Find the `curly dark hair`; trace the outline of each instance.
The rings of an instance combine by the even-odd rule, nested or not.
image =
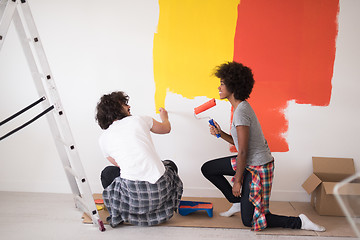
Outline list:
[[[220,65],[216,67],[214,75],[222,80],[229,92],[234,93],[234,98],[243,101],[249,98],[253,88],[254,82],[253,74],[251,68],[247,67],[242,64],[232,61],[234,62],[227,62]]]
[[[116,120],[120,120],[128,116],[128,115],[124,110],[123,105],[128,105],[129,97],[127,94],[121,91],[117,91],[109,94],[106,94],[101,97],[99,102],[97,103],[96,110],[96,114],[95,118],[99,125],[102,129],[106,129]]]

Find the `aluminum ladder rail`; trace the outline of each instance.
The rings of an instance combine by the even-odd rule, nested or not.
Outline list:
[[[44,108],[52,108],[50,112],[46,115],[55,143],[57,150],[61,160],[74,197],[75,206],[90,216],[93,222],[101,231],[105,231],[104,225],[99,216],[88,181],[85,174],[72,134],[65,112],[62,106],[61,102],[48,61],[46,56],[27,0],[0,0],[0,52],[11,22],[13,21],[20,40],[29,67],[39,96],[47,99],[42,103]]]

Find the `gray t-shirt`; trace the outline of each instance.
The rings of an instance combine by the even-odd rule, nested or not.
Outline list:
[[[249,126],[249,139],[247,157],[247,165],[257,166],[265,164],[273,160],[273,156],[272,156],[266,140],[264,137],[260,124],[253,109],[247,101],[242,101],[237,107],[234,112],[233,117],[233,121],[231,127],[231,133],[236,149],[238,149],[238,138],[236,128],[236,126],[240,126],[242,125]]]

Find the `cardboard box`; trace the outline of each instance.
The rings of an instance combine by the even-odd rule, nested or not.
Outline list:
[[[311,194],[311,203],[319,215],[344,216],[344,214],[339,205],[334,195],[333,191],[335,184],[352,175],[355,174],[355,169],[354,162],[352,158],[338,158],[316,157],[312,157],[313,165],[313,174],[303,183],[302,187],[306,190],[308,194]],[[360,187],[360,183],[355,183],[352,187],[356,190],[352,192],[351,190],[352,194],[358,194],[360,197],[360,193],[358,190]]]

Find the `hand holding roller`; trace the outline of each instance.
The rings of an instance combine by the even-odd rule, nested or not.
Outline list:
[[[216,128],[217,128],[214,123],[213,119],[210,119],[209,122],[210,124]],[[218,138],[221,137],[221,134],[217,133],[219,134],[216,134],[217,139]]]
[[[205,103],[195,108],[194,109],[194,115],[197,119],[196,115],[202,112],[207,110],[212,107],[216,105],[215,99],[214,98]],[[213,119],[212,119],[209,117],[210,118],[209,123],[216,128],[215,124],[214,123]],[[216,136],[218,139],[221,135],[220,134],[216,134]]]

